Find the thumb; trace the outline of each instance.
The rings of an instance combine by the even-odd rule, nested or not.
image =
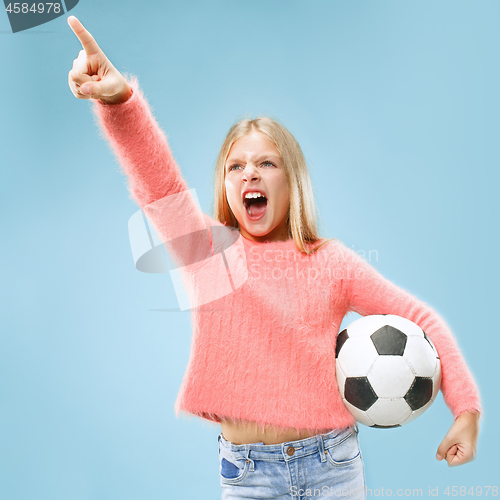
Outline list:
[[[88,76],[86,75],[82,75],[87,77],[83,83],[81,83],[80,88],[80,93],[89,95],[94,89],[95,88],[91,85],[92,83],[93,82],[97,82],[101,80],[101,77],[97,75]]]
[[[84,95],[99,99],[102,98],[106,98],[114,96],[120,93],[127,81],[112,67],[110,71],[102,78],[97,75],[92,75],[91,80],[81,83],[80,92]]]
[[[450,448],[456,444],[453,440],[454,439],[450,438],[447,434],[437,449],[436,458],[439,461],[443,460],[447,455]]]
[[[85,83],[81,85],[80,90],[81,93],[85,95],[103,95],[102,92],[102,85],[98,82],[85,82]]]
[[[448,465],[452,466],[456,464],[456,463],[460,461],[459,459],[458,452],[458,447],[454,444],[448,451],[446,458],[446,460],[448,463]]]

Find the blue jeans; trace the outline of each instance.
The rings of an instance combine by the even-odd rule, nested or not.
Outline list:
[[[266,445],[262,442],[249,444],[236,445],[225,439],[221,432],[218,437],[219,444],[220,482],[222,489],[222,500],[245,499],[253,500],[264,499],[312,500],[328,498],[339,498],[343,500],[366,500],[366,487],[363,461],[359,445],[357,426],[328,432],[303,439],[278,444]]]

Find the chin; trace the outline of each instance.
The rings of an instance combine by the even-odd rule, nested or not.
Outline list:
[[[253,231],[249,231],[245,229],[246,233],[251,236],[257,238],[263,238],[267,237],[270,233],[271,232],[258,233]]]

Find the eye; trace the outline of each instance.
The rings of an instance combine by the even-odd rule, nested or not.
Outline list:
[[[228,172],[233,170],[234,169],[238,168],[236,167],[241,167],[241,165],[239,164],[234,164],[228,167]],[[269,165],[274,167],[276,166],[273,162],[269,161],[265,161],[261,163],[262,166]]]

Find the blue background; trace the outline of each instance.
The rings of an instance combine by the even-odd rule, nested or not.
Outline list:
[[[225,134],[236,118],[263,113],[278,117],[298,139],[309,163],[325,236],[338,238],[359,252],[373,250],[371,263],[384,275],[436,309],[452,329],[481,390],[485,408],[476,462],[454,469],[435,460],[435,452],[453,419],[441,396],[426,414],[404,428],[384,431],[362,427],[360,434],[368,485],[373,491],[421,488],[426,497],[431,486],[443,497],[446,486],[484,486],[496,486],[499,440],[495,420],[498,414],[497,333],[498,281],[499,90],[500,4],[494,1],[379,1],[257,0],[152,2],[82,0],[72,12],[83,22],[119,71],[136,74],[190,187],[195,188],[204,211],[210,214],[213,200],[213,167]],[[220,498],[217,446],[218,426],[191,418],[175,419],[174,403],[188,359],[191,335],[190,312],[161,311],[179,307],[168,274],[143,274],[134,268],[128,236],[127,220],[138,208],[128,196],[120,167],[96,128],[89,102],[75,99],[68,87],[67,75],[81,47],[63,17],[23,33],[11,34],[6,13],[0,14],[1,106],[0,128],[1,203],[0,499],[109,499]],[[350,314],[343,326],[357,318]]]

